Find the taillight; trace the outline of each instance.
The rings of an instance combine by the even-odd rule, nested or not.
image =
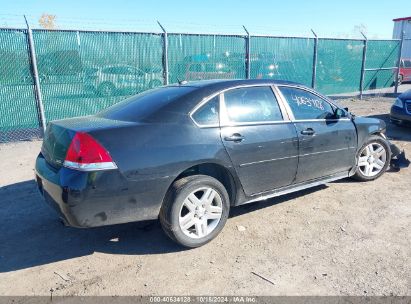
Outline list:
[[[75,134],[72,140],[66,155],[63,165],[66,167],[78,170],[85,171],[116,169],[117,167],[113,160],[106,149],[93,138],[93,137],[86,133],[79,132]]]

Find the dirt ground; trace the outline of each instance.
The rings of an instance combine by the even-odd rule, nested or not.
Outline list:
[[[0,179],[0,295],[105,295],[364,295],[411,295],[411,167],[398,172],[388,172],[375,182],[361,183],[344,180],[267,201],[234,208],[223,232],[212,243],[197,249],[183,250],[166,237],[157,221],[145,222],[82,230],[62,226],[55,213],[46,206],[36,188],[33,178],[34,159],[40,148],[40,141],[0,145],[1,172]],[[387,120],[392,98],[369,98],[363,101],[347,99],[339,101],[357,115],[373,116]],[[411,129],[404,129],[388,124],[388,136],[411,156]]]

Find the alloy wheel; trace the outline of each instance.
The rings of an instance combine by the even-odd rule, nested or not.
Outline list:
[[[216,228],[222,217],[223,206],[221,197],[217,191],[209,187],[202,187],[190,193],[184,201],[180,210],[179,217],[179,224],[183,233],[191,238],[196,238],[194,239],[202,238],[208,235]]]
[[[377,142],[373,142],[363,148],[358,159],[358,165],[359,169],[363,175],[368,177],[372,177],[380,173],[383,169],[387,160],[387,154],[384,146]]]

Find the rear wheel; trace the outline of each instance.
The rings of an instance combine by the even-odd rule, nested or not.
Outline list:
[[[383,137],[372,135],[366,143],[362,146],[357,155],[357,169],[353,177],[354,178],[361,181],[367,181],[374,180],[381,176],[387,169],[389,165],[391,157],[391,153],[389,145],[387,141]]]
[[[171,187],[167,194],[160,213],[160,221],[163,229],[170,238],[180,244],[186,247],[198,247],[203,245],[210,241],[218,235],[224,226],[228,217],[230,207],[228,194],[223,185],[217,180],[211,177],[203,175],[196,175],[183,178],[176,181]]]

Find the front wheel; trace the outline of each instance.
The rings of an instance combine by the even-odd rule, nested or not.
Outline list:
[[[181,245],[192,248],[202,246],[216,237],[220,232],[224,226],[228,217],[230,205],[228,195],[224,186],[217,180],[209,176],[201,175],[195,175],[182,178],[174,182],[167,194],[160,212],[160,221],[163,229],[170,238]]]
[[[368,139],[366,143],[362,146],[357,155],[357,169],[353,177],[354,178],[361,181],[367,181],[374,180],[381,176],[387,169],[389,165],[391,157],[391,152],[390,147],[387,141],[383,138],[379,136],[373,135]]]

